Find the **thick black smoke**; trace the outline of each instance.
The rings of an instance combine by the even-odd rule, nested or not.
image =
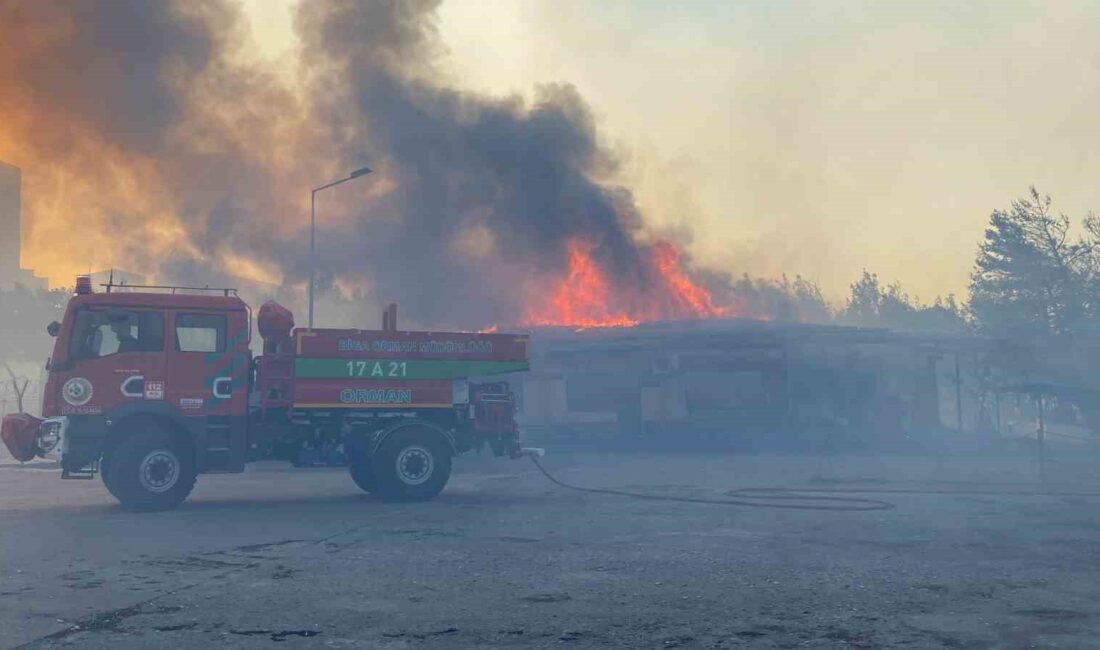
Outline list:
[[[35,134],[50,144],[63,148],[75,146],[74,138],[84,129],[92,129],[117,146],[155,154],[160,153],[169,128],[183,117],[183,105],[171,80],[196,76],[210,64],[216,45],[210,22],[217,4],[203,1],[191,3],[186,14],[173,3],[142,0],[74,0],[63,2],[30,2],[22,0],[1,0],[0,5],[0,77],[6,86],[0,94],[0,116],[21,113],[30,108],[66,118],[57,128]]]
[[[574,88],[565,84],[541,87],[531,107],[516,98],[492,99],[440,84],[431,65],[439,46],[434,21],[437,2],[360,2],[336,1],[303,3],[297,17],[312,97],[320,98],[312,109],[341,136],[331,140],[345,148],[345,157],[364,147],[380,157],[396,188],[364,218],[355,237],[348,238],[336,258],[352,260],[361,255],[382,291],[398,287],[401,299],[428,321],[517,322],[528,292],[541,291],[540,279],[561,277],[567,239],[578,236],[597,244],[596,256],[617,275],[641,279],[634,233],[641,224],[628,191],[600,183],[615,172],[615,161],[599,144],[591,112]],[[463,255],[463,243],[478,250]]]
[[[56,215],[95,233],[115,266],[188,283],[217,283],[242,272],[241,259],[275,271],[290,284],[308,277],[306,213],[309,190],[366,161],[378,172],[367,179],[323,195],[319,225],[320,273],[327,285],[360,288],[374,307],[397,300],[406,315],[422,325],[475,326],[523,321],[524,311],[563,276],[569,239],[584,238],[613,281],[637,287],[651,281],[635,238],[642,224],[630,192],[609,182],[617,172],[615,158],[601,145],[591,111],[569,84],[541,86],[530,104],[517,97],[492,98],[462,90],[460,81],[444,79],[434,65],[444,51],[435,25],[438,1],[312,0],[301,4],[295,19],[302,51],[297,76],[291,80],[248,55],[246,26],[237,6],[226,0],[73,0],[69,2],[0,1],[0,123],[14,132],[13,144],[0,135],[0,157],[13,152],[32,180],[44,168],[64,169],[64,177],[88,180],[87,215]],[[30,196],[28,203],[43,205],[49,196]],[[69,241],[73,256],[88,252]]]
[[[170,280],[171,268],[199,258],[206,269],[223,266],[228,252],[242,258],[279,260],[289,246],[286,229],[271,228],[286,217],[279,188],[296,181],[293,166],[272,163],[285,147],[296,146],[297,114],[292,92],[277,81],[274,73],[242,56],[246,26],[236,4],[221,0],[151,1],[143,0],[74,0],[62,2],[0,1],[0,156],[23,167],[29,229],[57,233],[48,245],[58,256],[91,257],[79,265],[112,265]]]

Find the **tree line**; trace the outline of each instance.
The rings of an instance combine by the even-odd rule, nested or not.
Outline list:
[[[926,332],[969,333],[1040,345],[1090,341],[1100,335],[1100,219],[1090,214],[1075,225],[1068,216],[1053,211],[1051,198],[1032,187],[1026,197],[1012,201],[1008,209],[992,211],[977,252],[970,278],[968,299],[962,301],[953,295],[938,297],[928,304],[908,295],[898,283],[885,283],[875,274],[866,270],[850,287],[850,293],[842,305],[830,305],[814,282],[803,279],[771,281],[753,280],[746,276],[732,285],[736,295],[769,318]]]
[[[926,303],[910,295],[897,283],[884,283],[876,274],[866,271],[852,284],[844,304],[830,304],[815,282],[803,278],[768,280],[744,276],[731,282],[712,283],[718,298],[744,307],[746,312],[777,321],[795,321],[873,327],[922,332],[965,333],[998,337],[1051,349],[1095,342],[1100,350],[1100,220],[1089,214],[1076,229],[1067,215],[1053,212],[1051,198],[1032,188],[1025,197],[1011,202],[1009,209],[993,211],[978,249],[970,279],[968,300],[961,301],[951,294]],[[52,341],[44,335],[45,324],[61,317],[69,294],[68,290],[34,291],[18,286],[10,290],[0,290],[0,359],[42,361],[49,353]]]

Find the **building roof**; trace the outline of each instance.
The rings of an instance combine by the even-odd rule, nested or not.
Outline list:
[[[565,328],[538,328],[533,330],[536,340],[559,349],[563,347],[585,347],[596,345],[602,348],[683,345],[695,347],[710,344],[738,347],[768,345],[783,345],[800,343],[891,344],[932,345],[942,348],[965,349],[1002,344],[1007,341],[972,334],[900,331],[887,329],[801,323],[788,323],[741,319],[713,319],[711,320],[645,323],[632,327],[596,328],[587,329]]]

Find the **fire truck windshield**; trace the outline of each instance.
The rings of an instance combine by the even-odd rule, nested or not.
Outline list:
[[[84,309],[77,313],[73,337],[70,345],[71,355],[74,359],[88,359],[102,357],[118,353],[163,351],[164,345],[164,323],[162,313],[153,311],[133,311]]]

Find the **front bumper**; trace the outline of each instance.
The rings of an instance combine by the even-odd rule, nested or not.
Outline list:
[[[25,414],[12,414],[4,417],[0,425],[0,438],[17,461],[25,462],[40,458],[58,461],[67,474],[79,475],[90,465],[94,473],[108,431],[106,420],[98,416],[70,416],[54,417],[44,420]]]

